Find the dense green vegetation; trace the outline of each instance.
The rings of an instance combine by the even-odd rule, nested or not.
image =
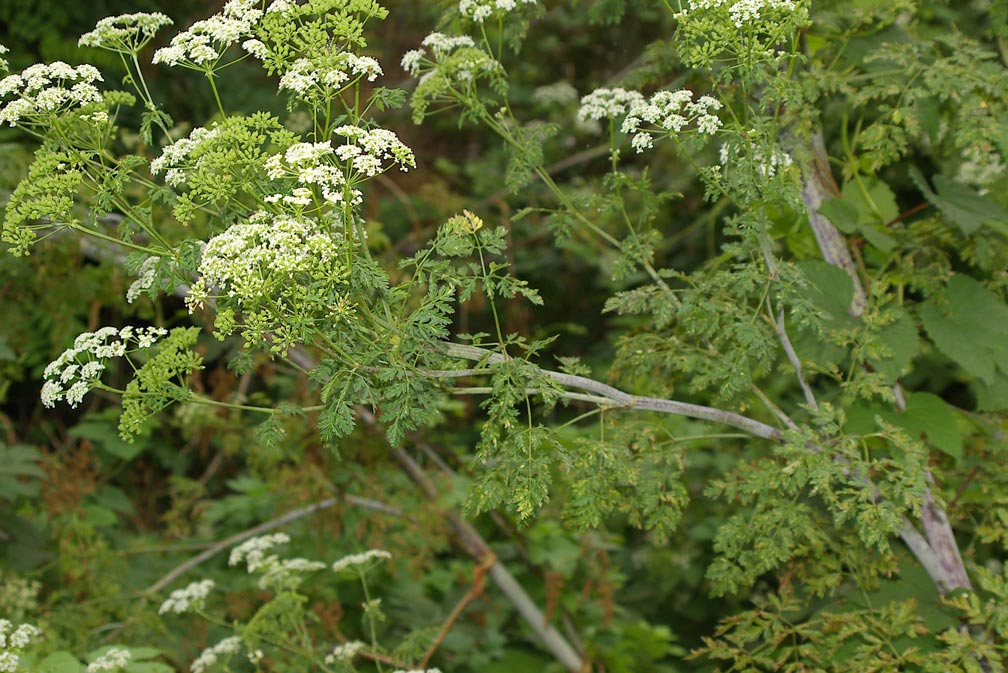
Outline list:
[[[3,5],[0,180],[4,203],[0,284],[0,671],[160,673],[174,671],[607,671],[1005,671],[1008,652],[1008,244],[1008,6],[1003,2],[736,0],[469,0],[422,3],[346,0],[131,3]]]

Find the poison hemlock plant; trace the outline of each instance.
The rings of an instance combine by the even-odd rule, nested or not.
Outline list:
[[[89,391],[121,397],[120,433],[127,442],[147,436],[167,409],[199,407],[261,417],[260,442],[281,447],[295,418],[307,419],[322,444],[344,451],[359,423],[383,428],[391,451],[428,493],[438,494],[403,448],[456,423],[460,400],[479,398],[454,502],[470,517],[489,512],[529,528],[556,515],[580,530],[625,525],[655,555],[687,539],[703,555],[705,594],[748,596],[752,605],[723,618],[690,655],[727,670],[936,671],[1005,670],[1008,588],[1004,420],[1008,402],[1008,205],[1004,200],[1008,89],[1003,36],[948,32],[928,4],[863,2],[856,17],[842,4],[781,0],[660,1],[638,11],[669,31],[628,78],[585,91],[575,111],[569,94],[531,95],[515,85],[551,17],[537,1],[461,1],[434,31],[401,57],[414,122],[451,114],[464,133],[486,133],[504,147],[503,193],[446,219],[429,240],[384,251],[368,205],[376,190],[426,162],[379,120],[406,92],[374,86],[386,73],[365,40],[389,11],[371,0],[232,0],[149,54],[148,46],[171,21],[164,14],[138,13],[103,20],[79,42],[119,57],[126,92],[102,89],[104,77],[93,65],[38,64],[0,80],[0,119],[39,141],[34,162],[8,200],[2,235],[14,255],[25,255],[63,233],[124,251],[137,275],[125,299],[158,299],[183,287],[185,310],[153,327],[109,327],[83,333],[43,374],[42,402],[78,406]],[[323,563],[272,554],[286,534],[253,538],[233,550],[230,565],[244,562],[269,600],[243,620],[220,619],[203,610],[215,583],[206,579],[170,594],[161,613],[196,612],[228,634],[191,663],[195,673],[244,659],[243,670],[379,670],[427,666],[489,573],[507,594],[501,564],[471,526],[452,514],[451,528],[481,559],[472,587],[439,631],[408,634],[396,650],[378,643],[397,630],[360,569],[388,555],[373,550],[332,567],[357,569],[366,641],[320,637],[301,586]],[[606,376],[560,350],[551,330],[508,331],[505,309],[543,306],[551,292],[520,277],[521,235],[538,225],[609,284],[603,310],[614,326]],[[568,615],[568,638],[582,617],[598,639],[575,650],[523,597],[514,603],[562,669],[679,670],[677,635],[622,609],[623,644],[606,642],[599,617]],[[218,399],[196,385],[208,350],[230,348],[232,368],[248,378],[262,361],[294,369],[311,403],[269,397]],[[142,60],[203,75],[217,114],[184,127],[163,110]],[[260,66],[288,110],[237,113],[219,84],[250,62]],[[676,266],[676,207],[691,203],[712,233],[706,256]],[[601,136],[600,170],[582,179],[562,181],[564,137]],[[110,649],[94,654],[86,670],[159,670],[158,651]],[[459,307],[485,306],[486,332],[465,333]],[[3,651],[5,670],[16,670],[34,631]],[[567,105],[567,126],[536,114],[553,99]],[[137,152],[125,153],[126,119],[139,119]],[[625,18],[623,3],[598,2],[594,11]],[[488,206],[508,196],[524,210]],[[655,64],[664,59],[677,63],[674,76]],[[564,567],[550,586],[578,574]],[[652,645],[626,653],[634,637]]]

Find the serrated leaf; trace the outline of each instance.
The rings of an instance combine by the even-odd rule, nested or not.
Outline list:
[[[988,385],[993,385],[999,369],[1003,375],[1008,373],[1008,307],[996,296],[975,280],[965,275],[956,275],[949,282],[945,292],[945,302],[948,306],[948,314],[939,302],[929,300],[920,306],[920,317],[929,336],[938,348],[970,374]]]
[[[80,662],[71,653],[64,651],[57,651],[47,656],[38,663],[40,673],[81,673],[84,669],[84,665]]]
[[[895,420],[911,433],[924,434],[934,446],[958,461],[962,458],[963,450],[962,438],[957,425],[955,414],[950,406],[938,396],[930,393],[919,392],[911,395],[907,400],[906,410]]]
[[[912,360],[917,350],[920,340],[915,323],[908,313],[903,309],[899,307],[896,319],[882,330],[879,335],[879,340],[888,347],[891,352],[891,356],[881,359],[875,359],[871,361],[872,366],[893,381],[901,376]]]
[[[823,261],[815,260],[809,260],[799,263],[800,269],[812,285],[810,297],[813,303],[830,317],[834,319],[844,321],[849,318],[848,310],[854,297],[854,288],[853,281],[846,271],[836,266]]]
[[[984,225],[988,226],[1003,235],[1008,236],[1008,211],[997,203],[977,193],[969,187],[941,175],[934,175],[933,180],[937,194],[929,186],[922,173],[915,167],[911,167],[910,175],[927,200],[940,210],[944,217],[957,226],[964,234],[971,234]]]

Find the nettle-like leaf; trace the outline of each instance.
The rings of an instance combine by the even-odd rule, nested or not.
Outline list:
[[[1008,305],[977,281],[967,275],[957,274],[950,280],[944,292],[923,303],[919,310],[925,330],[937,347],[975,379],[972,383],[977,393],[979,408],[985,410],[1008,408],[1008,353]]]
[[[34,497],[40,494],[39,481],[46,477],[39,464],[42,459],[42,454],[36,449],[30,446],[17,444],[9,446],[0,441],[0,499],[11,501],[21,497]]]

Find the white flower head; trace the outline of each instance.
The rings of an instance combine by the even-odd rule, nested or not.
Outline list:
[[[685,88],[675,91],[662,90],[655,93],[648,99],[641,98],[630,104],[620,128],[623,133],[632,134],[632,145],[639,153],[654,146],[650,135],[666,136],[678,134],[693,130],[702,135],[715,135],[723,123],[715,113],[723,107],[719,100],[706,95],[693,102],[693,92]]]
[[[103,81],[100,71],[88,64],[74,67],[60,60],[49,64],[34,64],[18,74],[8,75],[0,81],[0,99],[12,98],[6,105],[0,100],[0,123],[15,126],[20,123],[34,125],[51,124],[52,118],[60,116],[69,111],[103,101],[102,95],[94,83]]]
[[[266,552],[279,545],[286,544],[290,541],[290,537],[283,532],[254,537],[233,548],[229,558],[229,566],[235,566],[245,560],[249,573],[253,572],[263,565],[266,559]]]
[[[350,662],[362,651],[368,647],[363,641],[355,640],[336,647],[324,659],[325,663],[331,665],[337,662]]]
[[[333,572],[339,573],[350,570],[357,572],[361,569],[365,569],[370,566],[381,560],[390,559],[392,555],[386,551],[378,549],[374,549],[364,552],[347,556],[333,563],[332,568]]]
[[[227,49],[245,38],[250,38],[253,29],[263,15],[259,0],[229,0],[221,11],[205,20],[199,21],[174,37],[168,46],[157,50],[152,62],[156,64],[163,63],[170,66],[181,65],[203,69],[211,67]]]
[[[190,666],[191,673],[200,673],[217,664],[220,659],[224,656],[229,656],[238,652],[242,646],[242,641],[240,637],[235,636],[231,636],[204,650],[199,656]]]
[[[631,107],[644,101],[644,97],[637,91],[628,91],[622,88],[600,88],[581,98],[581,106],[578,112],[578,120],[585,121],[591,119],[598,120],[623,116]]]
[[[78,46],[102,48],[114,51],[134,54],[151,40],[159,29],[173,23],[169,17],[161,13],[145,13],[141,12],[108,17],[100,19],[93,30],[81,36],[78,42]]]
[[[459,12],[464,16],[469,18],[478,23],[482,23],[488,18],[495,16],[500,16],[516,9],[519,4],[528,5],[536,4],[536,0],[460,0],[459,5]]]
[[[113,327],[105,327],[93,332],[86,332],[77,336],[72,347],[66,350],[43,370],[45,380],[41,393],[41,398],[44,406],[53,407],[57,401],[64,400],[72,407],[76,407],[88,391],[98,385],[99,378],[106,368],[106,360],[123,356],[132,351],[148,348],[167,333],[167,329],[152,327],[118,329]]]
[[[210,579],[191,583],[184,588],[172,592],[159,608],[159,614],[171,613],[182,614],[193,610],[202,608],[206,598],[216,584]]]
[[[128,650],[121,648],[112,647],[105,652],[89,664],[86,669],[86,673],[97,673],[108,672],[113,673],[121,670],[129,664],[132,659],[132,653]]]

